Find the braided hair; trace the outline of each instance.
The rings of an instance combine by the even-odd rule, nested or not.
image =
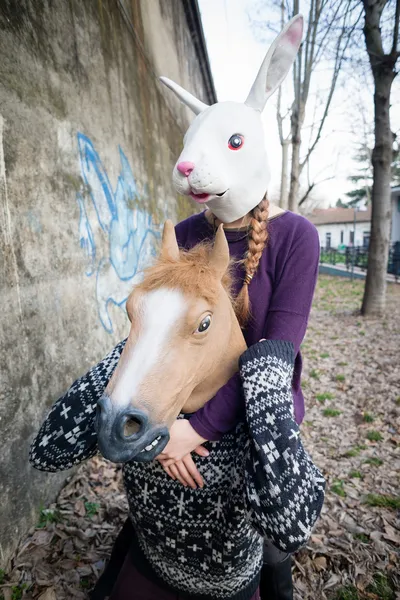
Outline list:
[[[269,212],[269,201],[266,194],[263,199],[251,212],[251,220],[249,224],[248,237],[248,250],[243,262],[245,273],[244,282],[235,302],[235,311],[241,327],[245,326],[249,318],[250,312],[249,286],[256,272],[264,249],[268,239],[268,235],[267,224]]]

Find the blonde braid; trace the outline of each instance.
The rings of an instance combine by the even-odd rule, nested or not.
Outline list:
[[[250,312],[249,286],[257,270],[260,260],[268,239],[268,235],[267,224],[269,212],[269,201],[266,194],[260,204],[252,210],[248,236],[248,250],[245,258],[243,262],[245,270],[245,274],[244,283],[236,299],[235,306],[236,315],[242,327],[246,325]]]

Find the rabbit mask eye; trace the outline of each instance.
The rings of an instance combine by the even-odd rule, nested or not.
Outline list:
[[[230,138],[228,142],[228,147],[232,150],[236,150],[240,149],[243,145],[244,141],[244,137],[242,135],[238,134],[233,134]]]

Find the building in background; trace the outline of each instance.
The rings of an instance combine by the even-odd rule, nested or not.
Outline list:
[[[319,236],[320,246],[327,249],[334,248],[340,248],[357,246],[358,247],[368,248],[370,236],[371,224],[371,205],[366,210],[362,210],[353,208],[343,208],[339,207],[324,209],[317,209],[307,218],[316,226]],[[393,244],[400,241],[400,187],[392,188],[392,209],[391,232],[390,243]]]

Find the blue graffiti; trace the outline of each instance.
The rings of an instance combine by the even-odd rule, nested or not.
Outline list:
[[[84,189],[77,193],[77,201],[80,209],[79,228],[80,245],[87,259],[86,273],[88,277],[95,275],[96,283],[96,296],[100,321],[107,332],[113,333],[113,325],[109,310],[110,303],[123,308],[133,286],[141,280],[143,270],[155,255],[157,242],[160,237],[160,231],[154,224],[151,216],[139,206],[139,196],[134,176],[124,152],[119,147],[119,153],[121,168],[116,187],[114,192],[99,156],[89,138],[78,132],[78,143],[80,163]],[[100,250],[105,244],[97,245],[96,238],[107,237],[108,249],[106,253]]]

